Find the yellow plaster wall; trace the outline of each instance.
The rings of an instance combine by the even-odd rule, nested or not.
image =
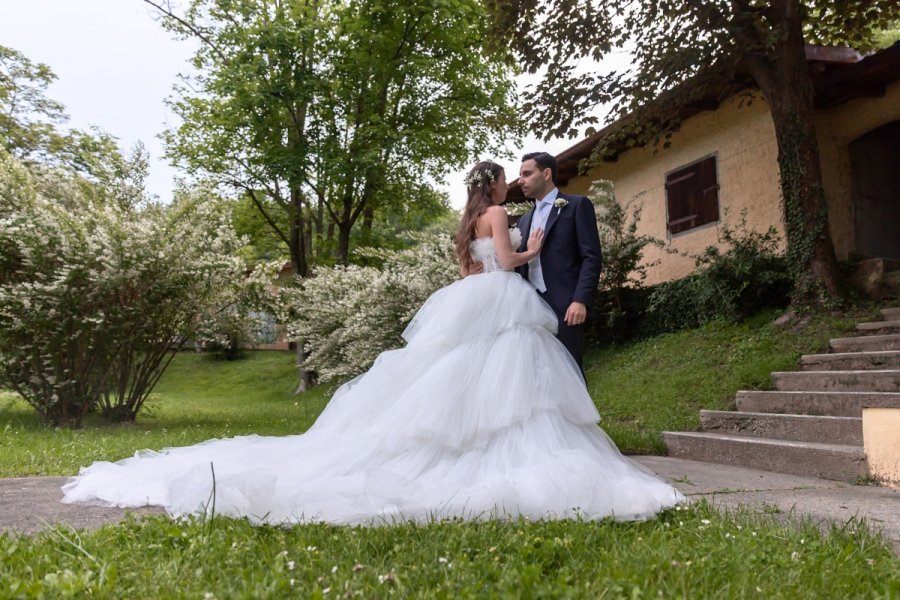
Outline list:
[[[719,245],[719,229],[723,223],[736,224],[743,209],[747,209],[747,226],[761,233],[774,226],[783,240],[784,234],[777,160],[777,148],[772,121],[765,101],[757,93],[748,106],[744,95],[724,101],[717,110],[701,113],[687,120],[671,138],[671,148],[649,147],[633,149],[620,155],[617,162],[601,164],[585,176],[572,179],[561,191],[584,195],[594,179],[603,178],[614,181],[617,200],[626,207],[643,206],[639,233],[663,239],[676,254],[649,247],[644,258],[647,263],[660,262],[648,270],[648,285],[682,277],[694,270],[694,263],[690,256],[698,254],[709,245]],[[838,258],[845,259],[855,246],[849,155],[849,143],[866,132],[900,118],[900,81],[888,88],[886,97],[853,100],[817,115],[817,127],[823,170],[823,183],[829,202],[831,230]],[[717,156],[720,221],[670,236],[666,227],[665,175],[670,172],[709,155]]]
[[[880,126],[900,119],[900,80],[888,87],[885,96],[876,98],[857,98],[831,109],[818,112],[816,124],[820,153],[820,161],[823,167],[823,184],[829,203],[830,228],[838,259],[846,259],[855,248],[855,227],[852,194],[849,144],[858,137]]]
[[[594,179],[605,178],[614,181],[617,200],[627,208],[643,206],[638,233],[654,236],[667,242],[669,249],[677,251],[677,256],[656,248],[647,248],[645,259],[648,264],[660,260],[658,264],[649,269],[646,283],[650,285],[685,276],[695,269],[691,255],[698,254],[709,245],[719,245],[719,228],[723,222],[734,224],[740,217],[742,209],[747,209],[748,228],[764,231],[772,224],[782,233],[779,183],[777,173],[777,150],[771,118],[764,102],[756,97],[751,104],[739,107],[740,99],[736,97],[723,103],[718,110],[701,113],[686,121],[671,138],[671,147],[667,149],[647,147],[630,150],[620,155],[617,162],[600,164],[587,175],[573,179],[562,189],[566,193],[585,194]],[[720,221],[671,236],[667,233],[666,218],[665,177],[667,173],[709,155],[716,155],[718,172]]]
[[[900,408],[863,408],[863,427],[864,447],[870,474],[877,479],[887,482],[900,483]]]

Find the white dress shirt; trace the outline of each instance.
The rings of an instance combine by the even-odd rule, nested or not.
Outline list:
[[[546,231],[546,225],[554,203],[559,193],[558,189],[555,186],[546,196],[537,202],[530,229],[531,233],[535,231],[539,228]],[[536,289],[541,292],[546,292],[546,286],[544,280],[539,253],[536,257],[529,261],[529,280]]]

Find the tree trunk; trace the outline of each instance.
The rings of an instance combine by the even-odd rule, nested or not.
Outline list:
[[[842,297],[844,293],[831,237],[828,219],[828,206],[824,191],[815,125],[814,92],[806,58],[800,18],[789,15],[786,35],[774,46],[774,60],[761,58],[750,63],[750,70],[770,106],[777,142],[788,259],[795,279],[794,301],[801,303],[819,303]]]
[[[374,202],[368,201],[363,211],[362,230],[362,237],[361,242],[363,246],[370,246],[372,238],[372,229],[374,221],[375,211]]]
[[[337,224],[338,228],[338,237],[337,260],[340,265],[348,265],[349,257],[350,237],[352,229],[352,224],[347,222],[342,222]]]
[[[313,373],[305,368],[305,353],[302,340],[298,340],[296,343],[296,366],[298,374],[298,385],[295,391],[295,395],[305,392],[314,385]]]
[[[290,236],[291,242],[290,247],[292,268],[295,276],[308,277],[310,273],[306,252],[306,247],[303,215],[302,210],[302,196],[297,186],[291,186],[291,204],[293,208],[290,223]],[[304,346],[303,340],[296,340],[297,348],[297,356],[296,365],[298,377],[298,386],[295,393],[300,393],[305,391],[313,385],[312,375],[304,366],[305,361]]]
[[[325,226],[325,208],[323,198],[319,197],[317,200],[317,204],[315,216],[316,226],[316,234],[315,257],[321,257],[322,255],[324,245],[323,240],[330,239],[330,235],[326,237]]]

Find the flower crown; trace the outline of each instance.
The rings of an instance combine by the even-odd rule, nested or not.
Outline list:
[[[469,174],[465,179],[465,183],[467,187],[471,187],[480,186],[487,182],[494,183],[494,172],[488,168],[482,169],[476,170]]]

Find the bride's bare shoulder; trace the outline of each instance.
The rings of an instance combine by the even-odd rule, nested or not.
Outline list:
[[[478,217],[477,224],[477,228],[481,235],[489,236],[491,227],[495,226],[498,221],[502,219],[505,223],[507,213],[503,207],[499,205],[493,205],[486,208],[484,212]]]

